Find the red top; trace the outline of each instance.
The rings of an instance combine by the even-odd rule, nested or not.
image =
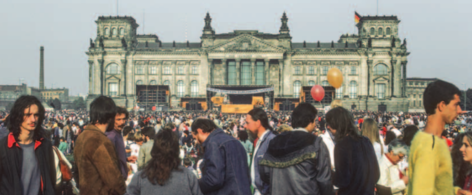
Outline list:
[[[466,177],[465,183],[463,189],[464,190],[472,191],[472,179],[470,175]]]
[[[450,147],[454,144],[453,143],[451,140],[444,136],[441,137],[445,140],[446,140],[446,142],[448,146],[449,147]]]

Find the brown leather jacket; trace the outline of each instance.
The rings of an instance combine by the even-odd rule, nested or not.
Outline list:
[[[89,124],[85,127],[83,132],[77,137],[74,153],[74,157],[79,175],[79,188],[81,194],[94,195],[104,195],[114,194],[123,195],[126,191],[125,183],[119,168],[116,153],[113,145],[104,133],[94,125]]]

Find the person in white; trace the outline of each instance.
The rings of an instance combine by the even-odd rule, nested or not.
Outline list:
[[[396,137],[398,137],[402,134],[398,128],[402,127],[400,126],[396,125],[390,130],[395,133]]]
[[[398,164],[408,154],[409,148],[403,141],[397,139],[392,141],[389,145],[388,149],[388,153],[382,156],[379,164],[380,174],[380,178],[377,184],[387,187],[391,189],[392,194],[397,195],[402,195],[404,190],[405,190],[408,183],[408,178],[399,167]]]

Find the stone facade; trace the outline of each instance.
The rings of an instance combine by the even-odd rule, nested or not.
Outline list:
[[[407,92],[407,96],[409,103],[409,112],[421,112],[421,113],[425,112],[424,106],[423,103],[423,95],[426,88],[428,84],[437,80],[439,80],[436,78],[407,78],[406,80]]]
[[[408,53],[405,40],[402,44],[398,32],[398,23],[400,22],[396,16],[363,16],[357,25],[359,35],[342,35],[337,42],[292,42],[285,12],[281,19],[281,26],[278,34],[263,33],[256,30],[237,30],[233,32],[217,34],[211,25],[211,17],[207,13],[200,42],[161,42],[157,35],[137,35],[138,25],[133,17],[99,17],[97,21],[97,36],[91,43],[87,52],[89,67],[89,94],[87,104],[99,95],[109,95],[121,106],[131,108],[136,105],[136,85],[168,85],[170,89],[171,104],[175,107],[179,104],[181,97],[206,97],[206,88],[213,85],[258,86],[274,86],[274,96],[280,98],[295,98],[299,96],[300,88],[304,86],[321,85],[328,85],[326,73],[330,68],[337,67],[343,72],[344,82],[341,89],[336,90],[336,99],[341,99],[347,108],[378,111],[378,105],[387,105],[387,111],[408,111],[408,102],[406,91],[406,69]]]

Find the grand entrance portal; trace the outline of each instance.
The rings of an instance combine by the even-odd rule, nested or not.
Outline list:
[[[139,108],[144,108],[145,111],[163,111],[168,110],[170,104],[169,91],[169,86],[167,85],[136,85],[137,106],[141,107]]]

